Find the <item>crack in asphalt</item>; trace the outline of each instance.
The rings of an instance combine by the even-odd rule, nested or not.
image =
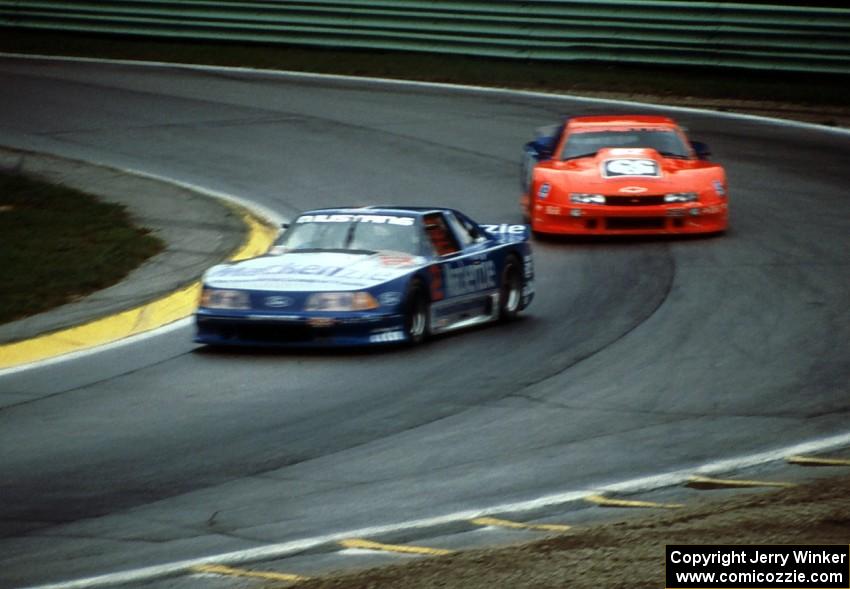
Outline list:
[[[703,411],[699,413],[630,408],[624,407],[597,405],[584,405],[564,403],[547,399],[541,399],[530,395],[512,394],[505,397],[521,399],[530,403],[568,411],[588,411],[613,412],[625,414],[670,416],[684,420],[707,418],[727,417],[732,418],[756,418],[785,419],[797,421],[850,412],[850,406],[844,409],[798,414],[778,412],[774,413],[723,412]]]

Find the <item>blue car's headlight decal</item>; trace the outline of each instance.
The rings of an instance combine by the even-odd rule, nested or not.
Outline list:
[[[200,306],[205,308],[222,309],[246,310],[251,308],[249,294],[243,291],[228,289],[219,289],[204,287],[201,296]]]
[[[401,302],[402,298],[402,293],[395,291],[388,291],[379,295],[378,300],[382,306],[391,307],[397,306]]]
[[[364,311],[377,309],[380,305],[378,301],[369,293],[365,291],[361,291],[347,292],[326,292],[314,293],[307,298],[304,309],[308,311],[346,312],[355,311]]]

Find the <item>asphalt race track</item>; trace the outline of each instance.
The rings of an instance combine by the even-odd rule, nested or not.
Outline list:
[[[850,199],[850,134],[704,113],[673,114],[726,165],[730,181],[732,218],[729,234],[715,239],[536,242],[537,298],[521,322],[440,338],[420,348],[351,354],[277,352],[213,353],[193,345],[189,327],[78,359],[0,376],[0,588],[51,583],[334,533],[516,502],[684,468],[848,432],[850,405]],[[249,199],[286,217],[309,207],[387,203],[455,206],[481,222],[520,222],[518,156],[535,129],[567,113],[644,112],[646,107],[503,93],[255,74],[85,63],[35,62],[0,57],[0,143],[147,172]]]

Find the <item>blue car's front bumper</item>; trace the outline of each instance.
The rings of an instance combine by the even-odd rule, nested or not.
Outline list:
[[[196,314],[196,342],[213,345],[314,347],[337,346],[358,346],[405,342],[406,338],[404,327],[404,316],[399,314],[349,313],[340,316],[296,314],[292,315],[257,314],[217,311],[200,308]]]

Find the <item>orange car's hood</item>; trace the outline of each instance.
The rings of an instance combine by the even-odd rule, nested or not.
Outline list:
[[[595,156],[559,162],[555,169],[566,172],[571,189],[592,192],[615,193],[619,192],[636,194],[662,191],[683,190],[693,189],[701,174],[694,171],[705,167],[702,161],[666,158],[653,149],[641,148],[606,148],[598,151]]]

